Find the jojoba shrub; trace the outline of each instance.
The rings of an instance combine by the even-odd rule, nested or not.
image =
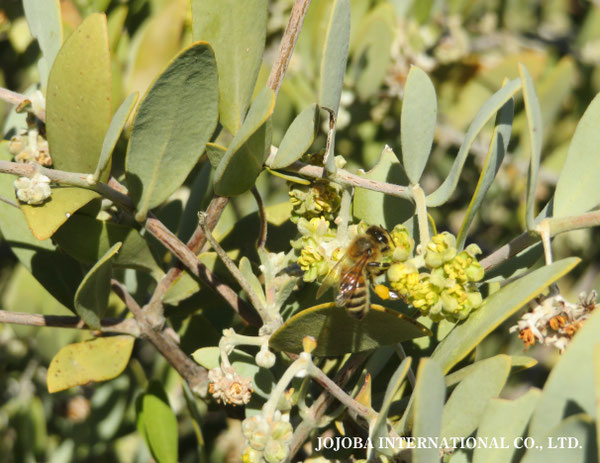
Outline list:
[[[600,189],[596,177],[600,167],[599,8],[594,2],[490,2],[366,0],[10,0],[0,4],[0,98],[4,106],[0,152],[0,459],[4,462],[309,462],[342,461],[421,462],[598,461],[598,418],[600,398],[600,317],[596,305]]]

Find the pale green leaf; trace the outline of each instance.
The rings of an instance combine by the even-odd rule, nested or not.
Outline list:
[[[510,370],[510,360],[508,356],[500,355],[480,362],[478,368],[457,385],[444,407],[442,415],[441,438],[468,437],[478,426],[487,406],[492,398],[498,396],[506,381]]]
[[[553,217],[563,217],[581,214],[597,206],[600,201],[600,192],[596,175],[600,167],[600,157],[597,150],[600,143],[600,98],[600,93],[592,100],[578,124],[569,147],[566,160],[561,172],[555,191]]]
[[[413,216],[415,208],[411,201],[374,191],[361,188],[357,188],[354,193],[353,204],[353,215],[358,219],[370,224],[383,226],[388,229],[392,229],[396,224],[404,222]],[[390,148],[386,147],[382,152],[377,164],[369,171],[365,173],[358,172],[358,175],[367,179],[399,185],[408,185],[408,179],[401,165],[396,156]]]
[[[216,2],[209,2],[202,0],[191,0],[193,39],[209,42],[214,49],[218,68],[219,80],[219,103],[220,121],[230,133],[236,134],[240,128],[250,101],[258,75],[265,45],[267,25],[267,0],[220,0]]]
[[[390,345],[417,337],[431,335],[429,331],[417,322],[399,313],[386,309],[381,306],[373,304],[365,317],[361,321],[349,316],[344,307],[339,307],[332,303],[326,303],[309,308],[295,315],[284,323],[271,337],[269,343],[272,348],[286,352],[299,353],[303,351],[302,340],[305,336],[313,336],[317,341],[317,347],[312,353],[317,356],[337,356],[352,352],[357,352],[374,349],[380,346]]]
[[[108,305],[111,285],[112,267],[111,258],[118,252],[122,245],[119,241],[107,251],[85,276],[76,293],[74,303],[76,312],[89,327],[99,330],[102,327],[100,321],[104,314]]]
[[[514,102],[511,97],[499,110],[496,118],[495,125],[490,144],[477,185],[462,223],[457,239],[457,249],[461,251],[464,247],[469,229],[480,207],[487,192],[491,186],[499,170],[507,150],[510,139],[514,112]]]
[[[566,274],[578,264],[580,259],[573,257],[554,262],[550,265],[542,267],[507,285],[487,298],[483,306],[469,316],[465,322],[456,326],[453,330],[436,348],[431,357],[441,365],[445,373],[465,357],[491,332],[505,320],[539,294],[550,285]]]
[[[523,95],[528,123],[531,153],[529,166],[527,186],[526,215],[527,228],[530,230],[535,226],[535,193],[537,186],[537,179],[541,156],[543,130],[542,125],[542,118],[540,104],[530,75],[526,68],[520,63],[519,68],[523,90]]]
[[[315,136],[319,119],[319,109],[317,104],[311,104],[297,116],[287,130],[280,144],[276,156],[268,166],[273,169],[285,168],[299,159],[311,146]]]
[[[239,269],[242,274],[254,292],[258,297],[265,306],[266,304],[266,300],[264,291],[263,287],[258,278],[254,273],[249,259],[244,256],[240,259],[239,265]]]
[[[331,109],[337,115],[342,91],[347,59],[350,35],[350,0],[334,0],[331,9],[329,20],[323,41],[324,45],[324,49],[321,60],[319,98],[319,106]]]
[[[161,383],[155,380],[149,384],[147,390],[143,395],[140,401],[141,410],[138,410],[138,426],[155,460],[159,463],[177,463],[178,459],[178,432],[177,419],[170,405],[165,391]]]
[[[538,389],[533,388],[514,401],[496,398],[491,400],[481,420],[477,433],[477,438],[485,439],[482,442],[489,442],[488,446],[479,446],[474,449],[473,463],[501,463],[513,461],[516,452],[515,439],[524,435],[531,415],[542,392]],[[493,445],[494,441],[498,445]]]
[[[598,344],[598,333],[600,333],[600,311],[595,310],[585,322],[573,339],[558,362],[551,371],[544,386],[542,395],[532,418],[528,434],[535,438],[542,437],[567,416],[582,411],[595,418],[597,411],[595,400],[595,386],[591,375],[594,370],[594,346]]]
[[[439,206],[445,203],[450,197],[455,190],[468,153],[478,134],[495,113],[521,88],[521,82],[518,78],[509,82],[489,98],[482,106],[468,129],[450,172],[440,187],[427,197],[427,205],[431,207]]]
[[[49,392],[58,392],[75,386],[82,385],[92,382],[98,382],[110,380],[121,374],[127,365],[134,345],[134,338],[129,336],[111,336],[98,338],[83,342],[68,345],[62,348],[51,361],[47,374],[47,384]]]
[[[104,172],[110,171],[110,164],[112,153],[127,121],[137,101],[138,96],[137,92],[131,94],[123,101],[114,115],[104,139],[100,156],[93,178],[97,181],[102,177]]]
[[[271,88],[264,88],[254,101],[240,129],[232,140],[215,173],[215,193],[221,196],[232,196],[241,194],[252,187],[261,170],[270,150],[270,136],[271,132],[268,121],[273,111],[275,104],[275,94]]]
[[[485,361],[488,359],[484,359],[466,366],[452,373],[445,376],[445,383],[447,387],[451,387],[457,384],[479,367],[480,363]],[[510,356],[511,366],[511,373],[536,366],[537,362],[534,358],[525,356]]]
[[[38,68],[40,76],[40,82],[43,89],[47,88],[46,87],[49,72],[62,44],[63,36],[61,17],[61,10],[59,0],[23,0],[23,7],[29,28],[33,37],[37,39],[40,49],[42,53],[42,57],[38,63]]]
[[[181,52],[167,67],[154,83],[142,101],[134,121],[126,159],[127,182],[131,196],[137,207],[136,220],[144,220],[149,210],[165,201],[183,182],[200,157],[216,126],[218,114],[216,65],[211,47],[206,43],[200,42],[193,44]]]
[[[594,463],[598,461],[599,455],[597,446],[595,429],[597,425],[593,418],[584,413],[569,416],[565,419],[538,440],[534,441],[542,448],[536,447],[529,449],[521,461],[525,463],[562,463],[567,462]]]
[[[432,438],[436,439],[441,435],[442,413],[446,396],[446,388],[443,373],[439,365],[433,360],[426,358],[420,361],[417,372],[414,396],[413,415],[413,436],[418,437]],[[413,463],[435,463],[439,462],[439,449],[432,447],[417,447],[414,451]]]
[[[385,454],[389,453],[391,449],[378,445],[384,438],[388,436],[387,425],[388,414],[393,401],[405,378],[410,369],[411,362],[411,358],[407,356],[398,367],[392,376],[387,385],[383,401],[380,409],[378,413],[377,418],[370,427],[369,437],[374,444],[373,448],[369,449],[368,458],[370,459],[374,456],[373,452],[377,449],[381,453]]]
[[[418,67],[412,65],[407,78],[402,105],[400,134],[401,139],[403,166],[412,184],[418,184],[431,152],[437,118],[437,102],[435,89],[428,75]]]

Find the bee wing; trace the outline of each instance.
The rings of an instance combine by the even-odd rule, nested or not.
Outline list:
[[[344,255],[330,270],[321,284],[316,294],[316,299],[319,299],[328,289],[339,281],[339,276],[342,267],[340,263],[346,259],[346,255]]]
[[[335,302],[342,307],[351,299],[356,289],[364,283],[364,270],[369,256],[364,256],[356,262],[341,275],[339,281],[339,292]]]

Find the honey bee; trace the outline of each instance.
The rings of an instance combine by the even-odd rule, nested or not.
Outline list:
[[[370,296],[367,281],[372,284],[374,277],[382,274],[389,266],[389,263],[381,262],[382,258],[389,256],[392,252],[393,241],[387,230],[377,226],[371,226],[362,234],[354,238],[348,247],[344,255],[334,266],[326,276],[316,295],[317,299],[330,287],[337,283],[337,295],[335,301],[337,305],[345,307],[350,316],[359,320],[365,317],[370,308]]]

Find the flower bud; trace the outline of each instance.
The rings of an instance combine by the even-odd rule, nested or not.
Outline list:
[[[268,344],[264,344],[259,351],[255,357],[256,364],[260,367],[268,369],[272,367],[275,363],[276,359],[275,354],[271,352],[268,348]]]

